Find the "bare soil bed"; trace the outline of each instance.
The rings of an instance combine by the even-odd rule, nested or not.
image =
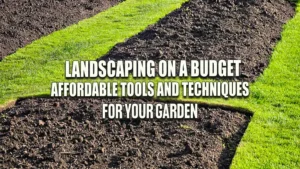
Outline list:
[[[69,0],[0,0],[0,60],[9,54],[14,53],[17,49],[25,46],[33,41],[54,31],[64,28],[81,20],[89,17],[118,3],[121,0],[78,0],[80,1]]]
[[[229,59],[240,59],[242,62],[241,68],[242,72],[240,80],[254,81],[263,71],[267,66],[274,46],[280,38],[283,24],[293,16],[295,12],[293,4],[286,0],[273,0],[271,1],[261,0],[192,0],[185,4],[179,9],[170,14],[157,23],[146,30],[125,42],[117,45],[105,56],[100,59],[127,60],[133,60],[137,59],[142,60],[148,59],[155,60],[187,60],[210,59],[214,60]]]
[[[40,98],[21,100],[17,102],[16,106],[2,112],[0,123],[0,168],[132,168],[228,168],[234,155],[237,146],[250,120],[250,116],[232,111],[227,111],[216,108],[199,108],[199,119],[195,120],[109,120],[101,119],[102,103],[156,103],[148,100],[116,99],[70,99],[66,98],[56,99],[49,99]],[[243,60],[241,80],[254,81],[268,64],[270,55],[275,44],[280,37],[282,26],[294,13],[293,5],[285,0],[277,0],[271,1],[259,0],[255,1],[243,0],[192,0],[180,8],[143,32],[123,43],[117,45],[105,56],[100,59],[152,59],[157,61],[163,59],[189,60],[194,59],[239,59]],[[14,40],[24,42],[20,35],[16,35]],[[56,3],[70,2],[68,1],[60,1]]]
[[[45,98],[20,100],[15,107],[2,112],[0,123],[1,127],[0,136],[0,168],[115,168],[218,168],[228,168],[230,164],[236,148],[250,120],[249,116],[235,112],[212,108],[198,108],[198,119],[194,120],[139,120],[135,119],[109,120],[102,119],[102,103],[150,103],[146,100],[118,99],[47,99]]]

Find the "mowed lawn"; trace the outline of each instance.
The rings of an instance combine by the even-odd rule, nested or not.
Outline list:
[[[119,5],[88,19],[36,41],[3,60],[0,64],[0,105],[4,106],[10,102],[22,97],[45,95],[49,95],[51,82],[64,81],[64,60],[81,60],[96,59],[108,52],[116,43],[121,42],[143,30],[150,24],[154,23],[167,14],[180,6],[185,0],[127,0]],[[212,99],[197,98],[192,99],[178,98],[182,100],[200,102],[213,105],[229,106],[238,109],[246,109],[254,113],[254,115],[244,136],[238,148],[232,164],[231,168],[300,168],[300,63],[300,2],[298,2],[297,12],[296,16],[285,25],[281,40],[277,45],[272,57],[270,64],[261,77],[253,84],[251,84],[251,93],[250,97],[242,99]],[[162,81],[163,79],[156,78],[156,81]]]
[[[48,36],[44,37],[21,49],[3,60],[0,64],[0,105],[4,106],[22,96],[23,97],[48,94],[50,90],[50,84],[54,81],[65,81],[64,76],[64,68],[65,60],[86,60],[98,58],[106,53],[116,44],[124,41],[130,37],[140,32],[150,25],[155,23],[167,14],[180,7],[183,2],[188,0],[128,0],[120,4],[91,18],[82,21],[65,29],[55,32]]]

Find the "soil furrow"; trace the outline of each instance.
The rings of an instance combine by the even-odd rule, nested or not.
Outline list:
[[[109,120],[102,119],[102,103],[122,104],[129,103],[148,103],[150,101],[134,99],[49,99],[39,98],[22,100],[17,103],[15,107],[2,112],[1,120],[0,153],[0,168],[113,168],[228,168],[235,152],[236,147],[240,140],[250,120],[249,116],[236,112],[213,108],[198,108],[198,119],[194,120],[141,120],[137,119]]]
[[[214,60],[237,59],[242,60],[241,69],[241,76],[237,79],[248,81],[254,81],[263,71],[268,65],[272,51],[276,43],[280,38],[283,24],[287,22],[295,13],[293,4],[286,0],[275,0],[271,1],[259,0],[252,1],[246,0],[192,0],[183,5],[183,6],[144,31],[125,42],[117,45],[106,55],[99,59],[122,60],[145,60],[149,59],[157,61],[162,60],[188,60],[209,59]]]
[[[81,20],[92,16],[120,2],[122,0],[82,0],[78,1],[68,0],[11,0],[8,1],[0,0],[0,61],[6,56],[15,52],[19,48],[21,48],[35,40],[52,32],[62,29]]]

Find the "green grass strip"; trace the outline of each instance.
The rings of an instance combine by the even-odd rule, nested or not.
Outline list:
[[[237,169],[246,168],[285,168],[287,169],[300,168],[300,2],[298,2],[297,12],[296,16],[285,25],[282,35],[282,40],[278,43],[272,56],[271,62],[267,69],[264,71],[264,75],[259,78],[251,87],[251,96],[242,102],[235,100],[229,101],[229,105],[242,106],[254,112],[254,116],[243,138],[233,162],[232,167]]]
[[[10,100],[14,100],[20,97],[30,96],[44,94],[49,94],[50,84],[53,81],[64,81],[64,60],[85,60],[98,58],[107,52],[117,43],[121,42],[144,29],[150,24],[154,23],[160,18],[181,5],[186,0],[145,0],[141,1],[133,0],[127,0],[127,1],[96,16],[83,21],[64,30],[58,31],[31,44],[26,47],[19,50],[14,54],[8,57],[2,62],[0,62],[0,104],[5,105]],[[210,104],[228,106],[247,109],[255,113],[238,148],[231,167],[235,169],[246,168],[300,168],[300,162],[300,61],[300,7],[298,2],[297,12],[296,16],[285,25],[282,35],[282,39],[277,45],[269,66],[261,77],[255,83],[251,85],[251,93],[250,97],[243,99],[193,99],[179,98],[180,100],[202,102]],[[155,81],[161,81],[158,77]]]
[[[65,29],[55,32],[48,36],[44,37],[21,49],[3,60],[0,64],[0,105],[6,105],[10,101],[18,99],[16,98],[38,95],[49,94],[51,81],[65,81],[64,76],[64,64],[65,60],[90,60],[98,58],[108,52],[116,43],[121,42],[143,30],[148,26],[155,23],[167,14],[180,7],[185,0],[128,0],[120,4],[91,18],[82,21]]]

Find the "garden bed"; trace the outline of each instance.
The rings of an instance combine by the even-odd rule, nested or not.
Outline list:
[[[29,168],[33,167],[40,168],[85,168],[89,167],[100,168],[134,168],[138,167],[145,168],[228,168],[234,155],[237,146],[250,120],[250,116],[233,111],[228,111],[217,108],[205,108],[198,106],[198,119],[190,120],[142,120],[134,119],[112,120],[102,119],[102,103],[109,103],[121,104],[130,103],[150,103],[146,100],[118,99],[48,99],[40,98],[38,99],[29,99],[18,101],[15,107],[2,112],[1,121],[0,154],[1,168]],[[156,102],[151,101],[154,105]]]
[[[0,5],[0,61],[6,56],[15,52],[19,48],[21,48],[35,40],[41,37],[49,34],[54,31],[59,30],[77,22],[85,18],[88,18],[118,3],[121,0],[83,0],[79,1],[67,0],[56,0],[52,1],[38,0],[0,0]]]
[[[209,59],[213,60],[230,59],[238,59],[242,61],[241,68],[241,75],[240,80],[254,81],[263,71],[268,65],[273,48],[280,37],[283,25],[287,21],[294,15],[295,11],[293,6],[289,1],[285,0],[264,1],[264,0],[251,1],[245,0],[236,0],[232,1],[226,0],[219,0],[215,2],[199,0],[191,0],[183,5],[183,6],[144,31],[125,42],[117,45],[105,56],[100,59],[125,60],[133,60],[137,59],[142,60],[149,59],[158,61],[161,60],[188,60]]]

